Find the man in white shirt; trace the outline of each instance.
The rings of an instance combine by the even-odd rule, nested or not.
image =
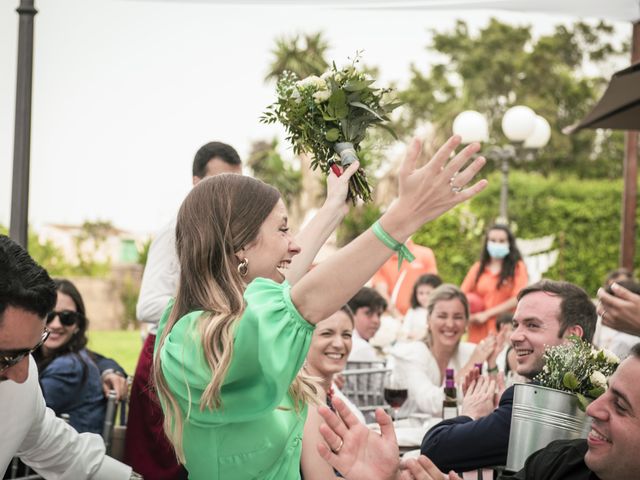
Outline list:
[[[5,472],[14,456],[20,457],[22,461],[47,479],[75,479],[116,480],[140,477],[133,473],[131,468],[105,455],[104,443],[100,436],[88,433],[79,434],[47,408],[39,386],[37,368],[30,354],[43,343],[48,335],[45,325],[45,315],[54,308],[56,300],[55,285],[45,270],[34,262],[24,249],[4,235],[0,235],[0,464],[0,475]]]
[[[387,307],[387,303],[380,293],[373,288],[363,287],[348,303],[354,315],[354,329],[352,339],[352,349],[348,359],[351,362],[381,362],[380,358],[378,357],[374,348],[368,341],[373,337],[380,327],[381,322],[380,317]]]

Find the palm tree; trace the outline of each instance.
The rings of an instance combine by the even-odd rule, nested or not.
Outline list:
[[[325,58],[326,53],[329,48],[329,44],[324,38],[322,32],[310,34],[298,34],[288,37],[283,36],[276,39],[276,45],[272,52],[274,59],[269,67],[269,71],[265,78],[265,81],[276,80],[286,70],[293,72],[301,79],[311,75],[320,75],[329,68],[329,64]]]

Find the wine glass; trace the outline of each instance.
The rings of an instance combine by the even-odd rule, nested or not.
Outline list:
[[[398,411],[402,406],[408,397],[408,390],[405,381],[394,372],[389,372],[385,377],[383,389],[384,400],[388,403],[392,410],[392,419],[397,421]]]

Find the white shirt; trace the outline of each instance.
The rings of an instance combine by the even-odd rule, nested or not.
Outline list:
[[[175,247],[175,237],[176,217],[158,232],[150,246],[146,265],[144,271],[136,311],[137,320],[157,325],[163,312],[171,298],[175,296],[179,280],[179,263]]]
[[[376,362],[381,362],[380,358],[378,357],[374,348],[370,343],[359,335],[355,328],[352,335],[352,349],[347,361]]]
[[[422,340],[425,336],[427,332],[428,320],[428,312],[426,308],[419,306],[418,307],[409,309],[405,315],[402,324],[401,332],[404,338],[408,340]]]
[[[425,413],[438,417],[442,415],[442,404],[444,399],[443,380],[437,362],[433,355],[425,343],[421,341],[414,341],[410,342],[398,342],[392,350],[388,365],[392,370],[392,375],[408,388],[408,399],[399,411],[400,416],[418,412]],[[461,341],[446,368],[452,368],[458,371],[467,364],[477,345]],[[458,396],[459,402],[461,398],[460,392]]]
[[[130,478],[132,468],[105,455],[105,447],[102,439],[99,435],[88,433],[80,434],[64,421],[56,417],[53,411],[46,407],[38,381],[37,368],[34,360],[30,357],[28,378],[22,385],[9,380],[0,382],[0,476],[5,472],[14,456],[19,456],[23,462],[35,470],[45,478],[53,480],[79,480],[83,479],[102,480],[124,480]]]

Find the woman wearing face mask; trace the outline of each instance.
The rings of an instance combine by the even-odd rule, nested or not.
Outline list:
[[[58,415],[65,413],[69,415],[71,425],[79,432],[102,433],[106,406],[106,400],[103,392],[100,372],[86,348],[87,341],[86,332],[88,323],[85,314],[84,303],[80,294],[74,285],[67,280],[55,279],[57,298],[55,310],[47,315],[47,328],[50,334],[45,343],[33,353],[38,367],[41,388],[47,405]]]
[[[462,291],[466,294],[474,293],[484,300],[484,310],[471,315],[468,333],[468,341],[477,343],[489,335],[496,334],[496,317],[501,313],[513,311],[516,305],[516,297],[519,291],[527,285],[528,277],[526,268],[516,244],[515,237],[507,226],[497,224],[490,228],[485,238],[480,260],[473,265],[467,274],[461,286]],[[495,366],[489,365],[490,370]]]

